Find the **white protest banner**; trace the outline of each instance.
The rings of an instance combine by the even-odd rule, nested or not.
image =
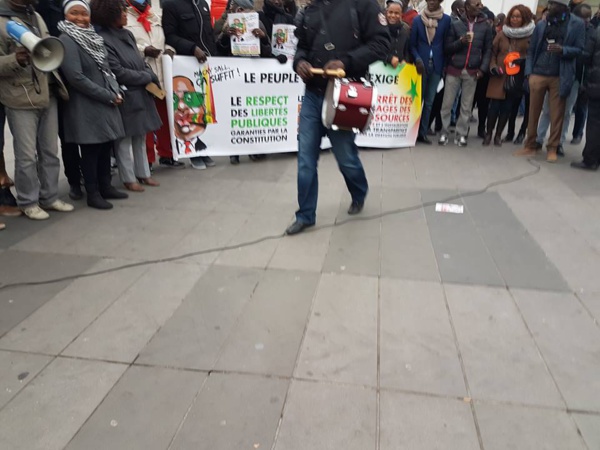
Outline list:
[[[417,73],[414,65],[403,63],[396,68],[378,61],[369,67],[370,81],[377,87],[378,95],[378,100],[373,120],[368,130],[364,133],[358,136],[356,142],[359,147],[384,148],[409,147],[414,146],[417,139],[422,107],[421,86],[421,76]]]
[[[173,60],[163,56],[166,89],[174,109],[169,108],[174,159],[198,156],[222,156],[292,152],[297,150],[298,119],[305,86],[293,71],[291,63],[281,64],[277,60],[264,58],[223,58],[211,57],[203,66],[193,57],[175,56]],[[369,148],[397,148],[414,146],[417,134],[421,109],[421,79],[413,65],[403,64],[396,69],[380,63],[371,66],[371,79],[377,87],[379,101],[371,127],[365,134],[357,136],[357,145]]]
[[[208,63],[200,65],[195,58],[175,56],[170,70],[172,83],[167,88],[174,107],[172,141],[175,159],[197,156],[216,156],[292,152],[297,150],[298,109],[303,94],[304,86],[299,77],[292,70],[291,61],[284,65],[273,59],[241,58],[209,58]]]

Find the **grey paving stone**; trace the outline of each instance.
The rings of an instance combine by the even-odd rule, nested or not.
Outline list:
[[[58,358],[54,361],[10,403],[0,411],[0,448],[14,450],[62,450],[106,395],[126,369],[125,365],[100,362]]]
[[[294,381],[284,410],[282,422],[274,450],[337,449],[360,450],[376,448],[376,394],[374,390],[359,387],[343,386],[332,384]]]
[[[22,390],[52,359],[51,357],[39,355],[31,355],[23,353],[0,351],[0,410],[4,406]]]
[[[203,272],[204,268],[192,265],[170,263],[153,266],[140,278],[89,327],[63,351],[64,355],[99,359],[113,361],[132,362],[156,332],[175,312]]]
[[[158,332],[140,354],[136,362],[176,367],[208,370],[212,369],[228,336],[233,332],[245,306],[250,300],[263,272],[256,269],[212,266],[190,291],[182,304],[172,317]]]
[[[584,450],[585,447],[572,420],[566,412],[560,411],[501,405],[493,405],[476,403],[475,408],[482,437],[483,445],[486,450],[504,450],[508,449],[531,450]]]
[[[380,252],[380,220],[348,223],[334,228],[331,237],[328,252],[323,267],[323,272],[329,272],[376,276],[379,274],[380,264],[379,256]],[[339,220],[343,220],[350,216],[339,216]]]
[[[424,213],[420,210],[404,212],[384,217],[381,222],[381,275],[385,277],[438,281],[440,277],[435,256]],[[384,213],[421,204],[420,192],[415,189],[392,189],[384,187],[382,197],[382,209]]]
[[[598,369],[600,362],[600,330],[588,313],[572,294],[565,294],[517,290],[512,292],[532,333],[569,408],[574,409],[600,412],[600,377],[598,377]]]
[[[381,279],[380,296],[381,300],[380,349],[380,386],[412,391],[431,393],[450,396],[466,396],[466,390],[454,337],[449,319],[442,288],[438,283]]]
[[[576,414],[571,414],[589,450],[593,450],[600,449],[600,415]]]
[[[68,345],[111,304],[146,271],[148,267],[139,267],[88,278],[84,278],[74,281],[52,299],[44,304],[0,340],[0,348],[43,353],[57,355]],[[87,272],[110,269],[129,262],[122,260],[102,260]]]
[[[504,289],[468,286],[445,285],[445,289],[461,351],[469,385],[473,398],[535,405],[561,407],[565,406],[557,389],[520,314],[509,293]]]
[[[6,224],[6,228],[0,234],[0,249],[7,249],[14,246],[20,242],[29,238],[39,232],[49,227],[61,224],[66,219],[70,221],[72,214],[53,213],[50,220],[44,221],[32,221],[22,216],[18,217],[2,217],[1,222]],[[13,194],[16,195],[13,187]]]
[[[174,450],[257,449],[268,449],[272,447],[282,410],[288,384],[286,380],[256,376],[213,373],[208,379],[186,418],[170,449]]]
[[[100,259],[95,257],[66,256],[46,253],[32,253],[19,251],[7,250],[2,255],[3,262],[0,274],[0,283],[5,284],[19,282],[24,282],[48,280],[82,273],[86,271]],[[70,284],[70,281],[35,286],[28,286],[0,291],[0,337],[13,328]]]
[[[269,264],[269,268],[279,269],[299,270],[317,272],[321,272],[329,248],[331,236],[333,229],[329,227],[308,232],[301,233],[294,236],[286,237],[280,241],[274,254]]]
[[[577,295],[581,300],[593,316],[597,323],[600,323],[600,293],[578,293]]]
[[[219,247],[226,246],[248,219],[248,214],[244,213],[222,212],[211,212],[186,236],[176,245],[171,250],[168,256],[177,256]],[[221,250],[209,253],[188,257],[184,261],[207,265],[212,264],[220,254]]]
[[[327,275],[323,274],[320,282],[295,373],[295,377],[377,386],[377,305],[378,283],[376,278],[362,277],[346,275]]]
[[[389,187],[412,187],[416,185],[416,176],[412,160],[412,149],[406,147],[406,149],[387,151],[383,152],[383,160],[382,175],[383,185]]]
[[[114,387],[102,403],[68,445],[65,450],[102,450],[106,449],[151,450],[163,450],[167,449],[186,414],[196,394],[200,389],[206,378],[204,374],[158,368],[130,367]]]
[[[490,192],[474,197],[468,197],[464,199],[467,209],[492,256],[507,285],[513,287],[564,291],[568,291],[569,287],[556,268],[536,242],[532,239],[523,226],[513,214],[510,209],[497,193]]]
[[[223,348],[215,369],[227,371],[248,372],[273,375],[288,376],[292,375],[317,285],[319,280],[319,274],[302,272],[280,271],[271,270],[266,273],[256,288],[252,298],[244,310],[232,333]]]
[[[471,409],[469,404],[459,400],[402,394],[383,390],[381,394],[380,433],[380,450],[412,449],[417,450],[441,449],[479,450],[479,443]]]
[[[481,236],[467,211],[462,214],[435,212],[435,206],[424,208],[442,280],[448,283],[473,284],[499,286],[504,286],[504,282]],[[457,194],[457,191],[426,190],[422,192],[423,203],[443,201]],[[463,204],[461,199],[449,201],[454,204]]]
[[[99,256],[129,259],[154,259],[166,256],[176,244],[192,231],[207,213],[203,211],[185,210],[170,213],[161,208],[140,206],[118,206],[106,214],[100,211],[92,211],[73,216],[71,220],[63,222],[58,226],[50,227],[19,244],[18,248],[23,250]],[[141,229],[145,235],[152,238],[140,239]],[[154,195],[148,191],[137,195]],[[151,239],[157,236],[161,239]]]
[[[279,243],[280,239],[273,239],[258,244],[246,247],[223,251],[214,263],[221,265],[230,265],[262,268],[266,268],[272,258]],[[233,245],[243,243],[260,239],[266,236],[282,236],[285,229],[289,222],[289,216],[285,215],[251,215],[228,244]]]
[[[266,182],[252,179],[242,181],[236,188],[229,190],[227,194],[215,207],[215,211],[228,212],[242,212],[253,213],[260,207],[268,193],[272,190],[273,184]]]

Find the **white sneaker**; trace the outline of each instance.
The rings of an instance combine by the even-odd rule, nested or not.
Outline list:
[[[443,145],[443,146],[447,145],[448,141],[448,137],[446,134],[442,134],[439,139],[438,141],[438,145]]]
[[[0,223],[0,230],[2,230],[6,228],[6,225],[4,223]]]
[[[30,219],[35,220],[45,220],[49,218],[49,214],[37,205],[33,205],[22,209],[23,213]]]
[[[57,200],[50,205],[44,206],[44,209],[48,210],[52,210],[62,212],[70,212],[74,210],[74,206],[61,200]]]

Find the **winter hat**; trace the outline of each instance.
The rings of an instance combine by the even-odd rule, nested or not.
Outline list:
[[[232,3],[234,3],[240,7],[244,9],[248,9],[253,10],[254,8],[254,4],[253,0],[233,0]]]
[[[569,6],[569,0],[549,0],[548,3],[552,2],[560,4],[565,6]]]
[[[89,13],[90,11],[90,7],[87,1],[83,0],[64,0],[63,3],[63,12],[66,14],[72,7],[77,6],[83,6],[88,12]]]

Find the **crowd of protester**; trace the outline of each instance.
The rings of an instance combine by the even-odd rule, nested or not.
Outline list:
[[[38,3],[34,0],[0,0],[0,130],[4,130],[5,116],[12,134],[15,157],[14,182],[7,172],[4,159],[4,132],[0,137],[0,215],[11,216],[23,214],[36,221],[49,218],[48,211],[71,212],[74,205],[58,199],[59,145],[72,201],[85,198],[90,208],[112,209],[109,200],[128,199],[128,194],[112,185],[111,155],[115,159],[121,184],[127,191],[138,192],[159,185],[152,174],[157,155],[159,166],[182,170],[186,164],[173,158],[167,115],[170,101],[150,95],[147,85],[164,86],[161,55],[190,55],[203,64],[209,56],[232,56],[231,39],[238,31],[227,24],[227,13],[255,11],[253,0],[230,0],[223,17],[213,25],[208,0],[86,0],[49,0]],[[505,14],[495,15],[478,0],[455,0],[446,14],[441,0],[387,0],[384,11],[391,40],[385,63],[395,68],[404,63],[414,64],[422,79],[422,112],[417,141],[428,146],[436,135],[439,145],[447,145],[452,139],[457,146],[468,146],[471,125],[477,123],[477,136],[484,146],[501,146],[505,141],[524,146],[514,156],[533,156],[543,149],[545,137],[548,163],[564,155],[571,115],[576,115],[571,144],[581,143],[588,114],[587,138],[582,160],[570,164],[576,169],[597,170],[600,164],[600,147],[594,137],[600,128],[600,64],[599,12],[592,18],[592,8],[578,0],[552,0],[539,19],[526,5],[515,5]],[[58,36],[67,54],[59,70],[45,73],[32,66],[30,52],[7,36],[5,30],[8,20],[18,20],[40,37]],[[303,25],[303,10],[292,0],[264,0],[259,27],[251,32],[260,39],[260,58],[273,58],[270,37],[275,24]],[[209,156],[190,158],[191,167],[201,170],[216,164]],[[517,116],[524,115],[520,131],[515,135]],[[250,155],[251,161],[260,161],[265,155]],[[240,164],[239,156],[229,157],[232,164]]]

